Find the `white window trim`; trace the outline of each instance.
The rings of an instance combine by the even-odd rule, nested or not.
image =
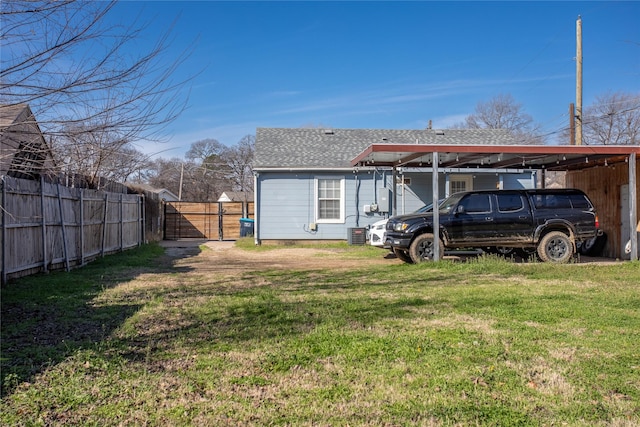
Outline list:
[[[453,189],[452,191],[453,183],[454,181],[459,182],[465,182],[465,187],[466,187],[465,191],[472,191],[473,189],[473,176],[471,175],[453,174],[455,175],[450,175],[449,184],[449,193],[453,195]]]
[[[345,223],[345,178],[341,176],[322,176],[314,178],[314,207],[315,223],[331,223],[336,224]],[[318,185],[318,180],[340,180],[340,218],[336,219],[319,219],[319,208]]]

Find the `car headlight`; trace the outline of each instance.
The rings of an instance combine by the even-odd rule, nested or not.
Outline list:
[[[393,230],[397,232],[401,232],[407,229],[408,226],[409,225],[403,222],[402,222],[400,223],[395,223],[393,226]]]

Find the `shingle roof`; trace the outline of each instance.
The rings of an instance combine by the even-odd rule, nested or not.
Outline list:
[[[254,169],[285,168],[349,168],[351,160],[373,143],[418,144],[498,144],[509,145],[517,143],[507,130],[497,129],[485,129],[415,130],[350,129],[286,128],[258,128],[256,133]]]
[[[0,105],[0,131],[7,127],[15,123],[22,114],[26,115],[25,110],[29,109],[28,104],[17,104],[13,105]]]

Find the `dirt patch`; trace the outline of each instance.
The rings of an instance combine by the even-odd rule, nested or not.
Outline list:
[[[171,259],[174,266],[185,269],[191,269],[201,272],[216,272],[220,274],[236,274],[242,272],[276,269],[289,270],[308,270],[327,269],[342,270],[362,267],[368,265],[382,265],[403,264],[399,259],[386,257],[389,252],[381,249],[379,258],[351,258],[341,249],[295,248],[286,247],[273,249],[265,251],[248,251],[236,248],[233,241],[174,241],[160,243],[166,250],[166,256]]]
[[[165,248],[165,258],[168,264],[182,272],[214,272],[225,275],[256,271],[277,269],[282,270],[307,270],[330,269],[338,271],[359,268],[369,265],[391,265],[404,263],[385,250],[380,248],[380,256],[371,258],[354,258],[349,256],[348,251],[341,249],[325,249],[306,247],[285,247],[261,251],[249,251],[237,248],[234,241],[179,240],[181,241],[163,241],[159,243]],[[612,259],[581,256],[574,259],[574,263],[588,265],[603,265],[621,262]],[[462,262],[468,259],[477,257],[477,253],[464,254],[454,255],[448,254],[445,259]],[[523,259],[516,258],[513,262],[526,263]]]

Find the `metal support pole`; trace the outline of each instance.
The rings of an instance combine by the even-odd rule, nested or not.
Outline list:
[[[629,187],[628,185],[629,193],[630,223],[630,234],[631,250],[630,259],[633,261],[638,260],[638,222],[637,209],[638,205],[636,196],[637,196],[636,164],[636,153],[631,153],[629,157]]]
[[[439,152],[433,152],[432,171],[432,189],[433,197],[432,195],[433,209],[433,235],[434,255],[433,260],[438,262],[441,258],[440,249],[439,224],[440,226],[439,213],[439,162]]]
[[[392,171],[392,182],[391,186],[392,192],[392,212],[393,216],[397,216],[397,190],[396,192],[397,186],[397,170],[395,166],[393,166]]]

